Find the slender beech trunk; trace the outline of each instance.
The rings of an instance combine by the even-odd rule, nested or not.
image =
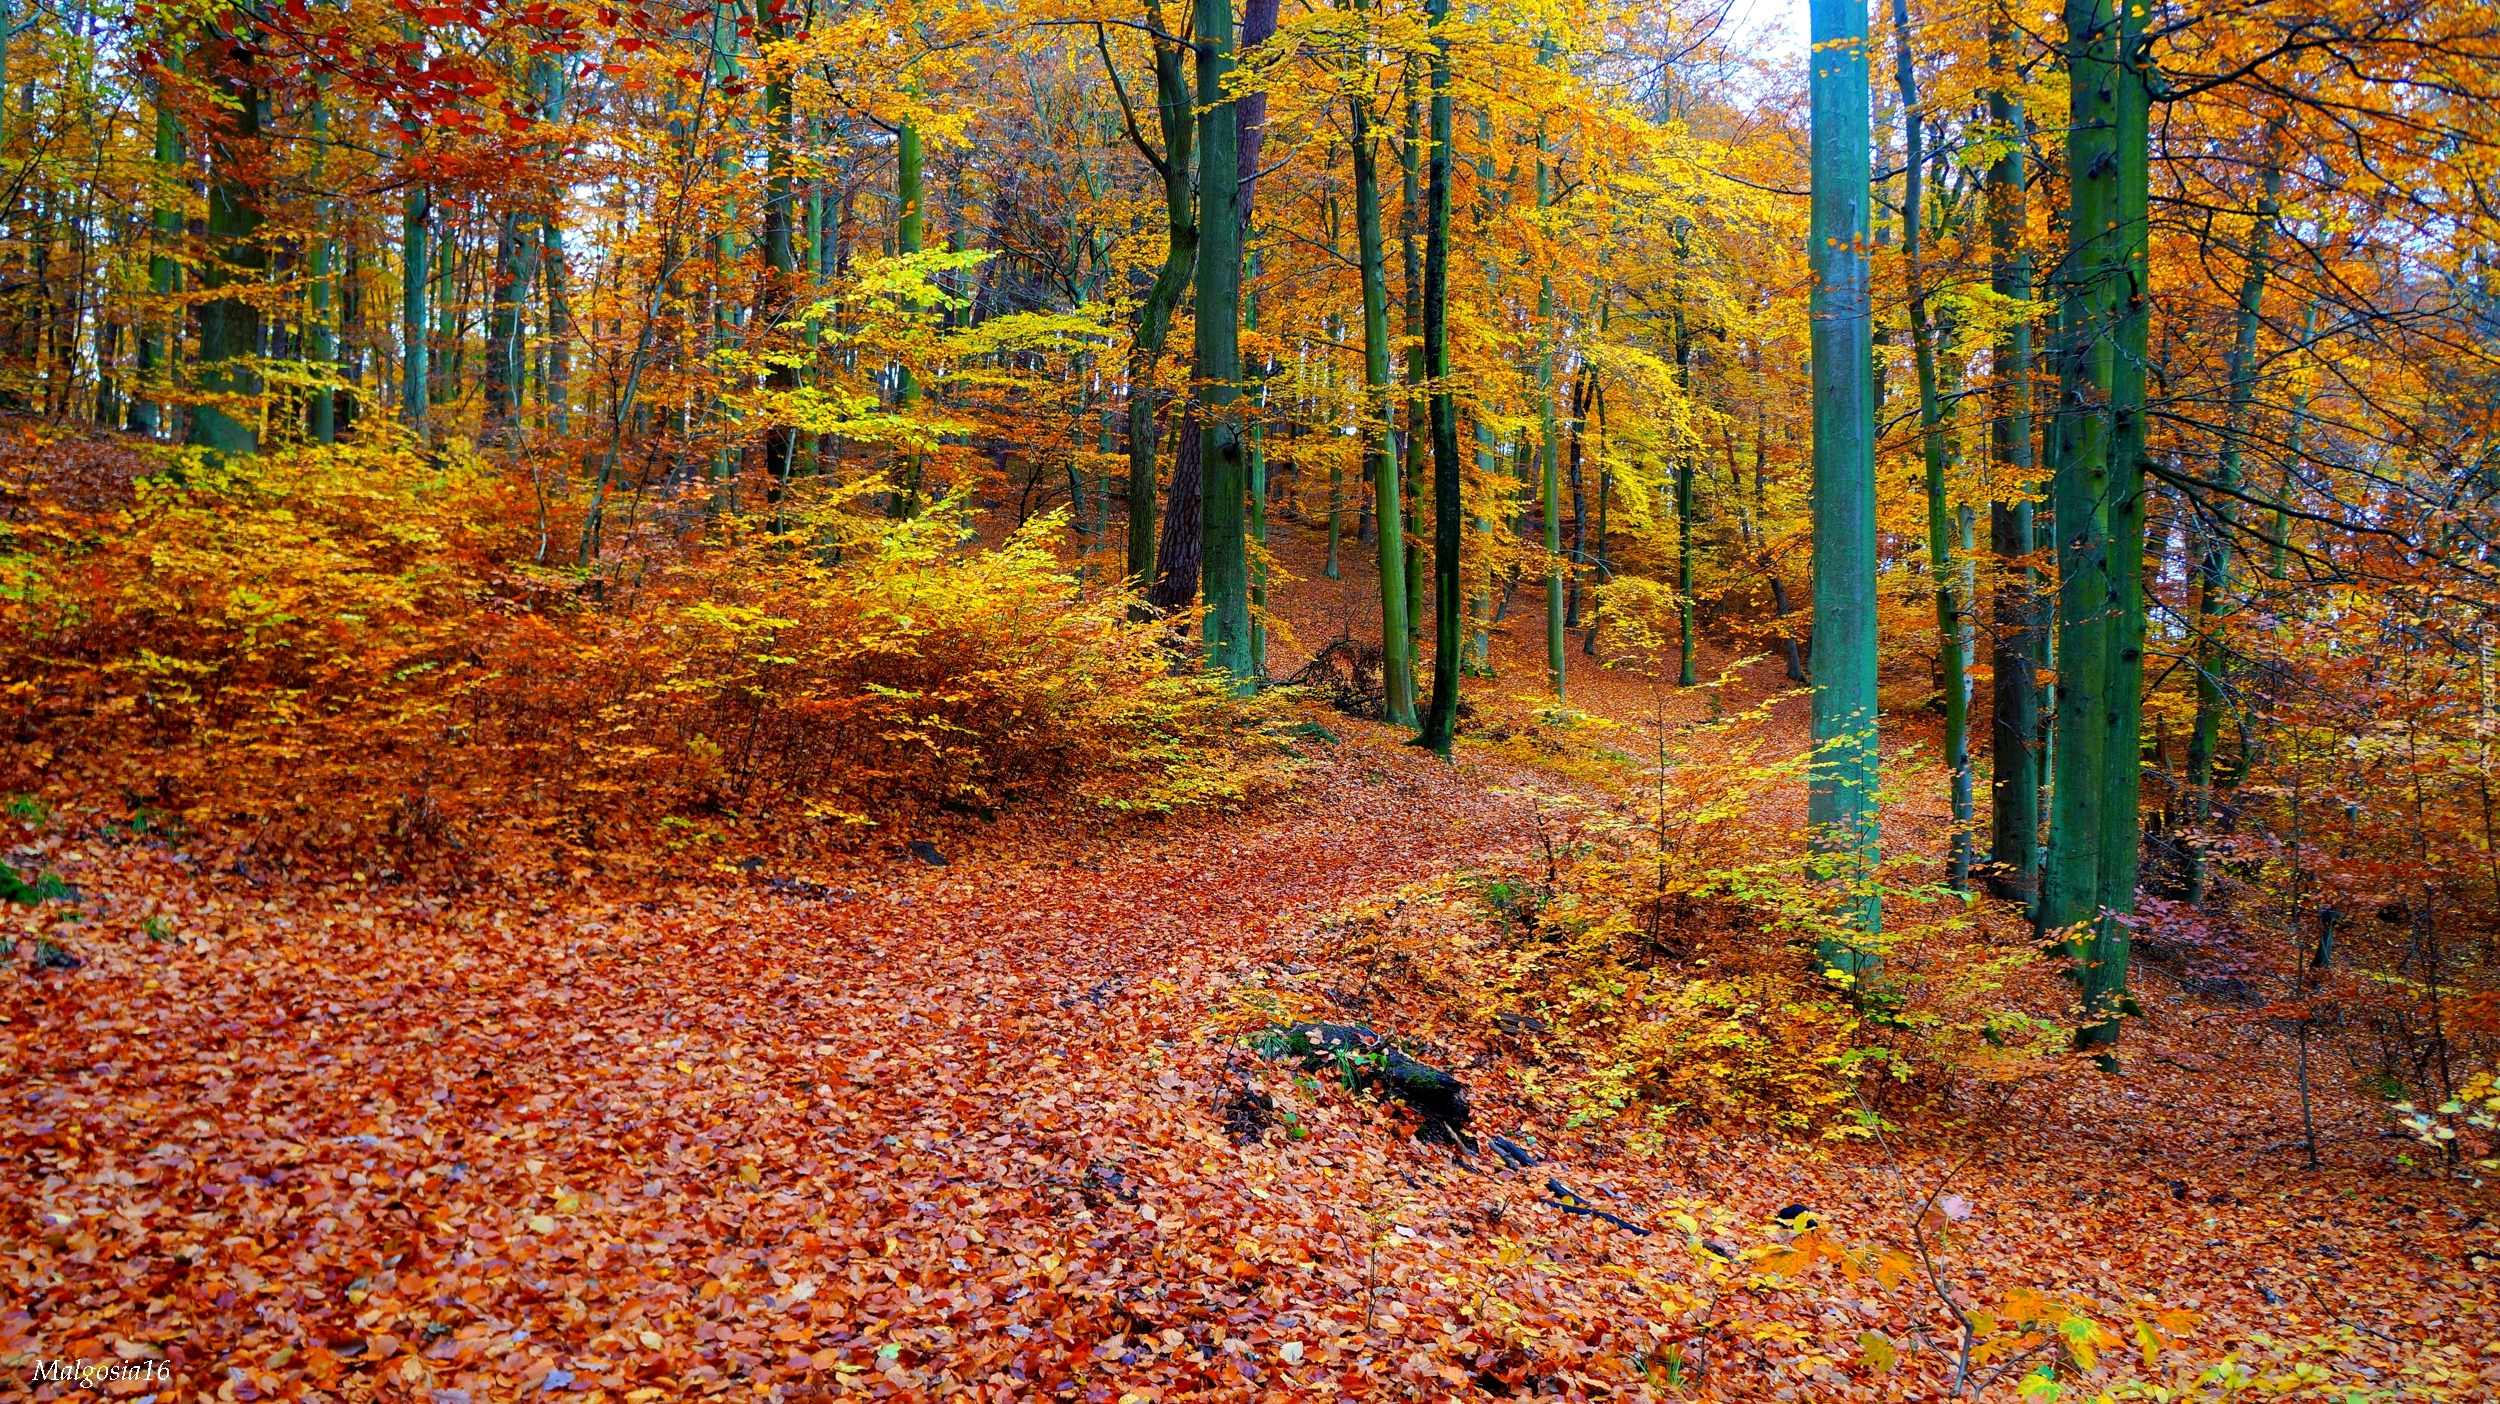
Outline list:
[[[1403,502],[1408,543],[1403,555],[1410,661],[1421,647],[1423,538],[1419,525],[1423,493],[1413,490],[1416,465],[1429,438],[1428,417],[1423,387],[1427,378],[1422,340],[1421,210],[1422,106],[1417,94],[1414,65],[1405,65],[1403,138],[1400,145],[1401,185],[1400,227],[1406,408],[1402,460],[1409,480]]]
[[[1929,562],[1937,624],[1945,718],[1945,756],[1953,805],[1947,877],[1956,891],[1967,888],[1971,865],[1972,828],[1967,679],[1960,643],[1963,605],[1958,597],[1953,547],[1954,524],[1947,477],[1945,407],[1939,391],[1938,330],[1930,317],[1923,261],[1923,195],[1926,185],[1925,116],[1920,103],[1907,0],[1892,0],[1897,50],[1896,79],[1903,110],[1905,139],[1905,191],[1902,218],[1909,315],[1917,383],[1927,506]]]
[[[2219,637],[2222,621],[2231,614],[2231,568],[2244,447],[2255,389],[2258,336],[2269,269],[2269,246],[2282,184],[2279,151],[2284,122],[2279,116],[2268,126],[2262,200],[2250,235],[2228,370],[2228,397],[2216,475],[2217,485],[2198,565],[2194,657],[2197,704],[2187,750],[2187,784],[2193,822],[2198,831],[2186,844],[2189,901],[2202,905],[2209,877],[2200,832],[2211,821],[2216,776],[2215,758],[2226,700],[2222,681],[2230,653]]]
[[[1541,340],[1537,372],[1539,432],[1537,489],[1546,565],[1544,587],[1549,684],[1557,701],[1566,697],[1565,610],[1560,532],[1559,447],[1554,388],[1554,362],[1558,337],[1553,279],[1549,270],[1541,275],[1537,308],[1538,329]],[[1551,149],[1550,140],[1540,124],[1536,176],[1536,205],[1541,214],[1553,204],[1554,170],[1545,157]],[[1539,63],[1551,66],[1557,50],[1551,38],[1539,42]]]
[[[1391,724],[1410,727],[1416,724],[1406,582],[1405,541],[1399,444],[1392,430],[1393,410],[1384,239],[1376,155],[1366,95],[1358,92],[1350,98],[1359,269],[1364,307],[1365,403],[1366,435],[1373,440],[1375,505],[1380,525],[1377,542],[1378,581],[1382,602],[1382,644],[1386,718]]]
[[[332,235],[333,213],[330,201],[317,195],[309,263],[308,312],[305,329],[304,359],[319,378],[311,391],[305,430],[316,444],[334,444],[338,425],[336,409],[336,335],[333,320],[335,240]],[[313,183],[317,191],[322,185],[328,141],[328,111],[320,86],[316,83],[311,100],[308,123],[314,145]]]
[[[1132,588],[1148,593],[1155,586],[1158,398],[1155,383],[1175,308],[1191,282],[1199,235],[1193,199],[1192,165],[1194,130],[1183,49],[1157,39],[1152,52],[1161,150],[1146,138],[1129,112],[1126,125],[1132,141],[1161,177],[1166,201],[1167,252],[1139,309],[1131,343],[1126,433],[1129,462],[1127,501],[1127,567]],[[1118,77],[1106,40],[1098,30],[1097,43],[1108,73]],[[1163,27],[1160,8],[1149,6],[1158,28]]]
[[[1865,0],[1810,0],[1810,40],[1817,59],[1811,86],[1810,330],[1813,403],[1813,668],[1808,818],[1833,877],[1852,887],[1844,916],[1856,935],[1824,939],[1818,954],[1825,967],[1855,978],[1870,970],[1877,958],[1869,940],[1880,928],[1880,897],[1872,883],[1877,847],[1876,557],[1873,466],[1872,309],[1866,253],[1871,213],[1868,17]]]
[[[1673,475],[1674,504],[1677,532],[1677,602],[1679,633],[1678,685],[1686,688],[1698,686],[1693,537],[1694,477],[1691,446],[1678,437]],[[1675,239],[1677,254],[1677,296],[1673,314],[1677,382],[1680,394],[1689,397],[1693,338],[1683,304],[1682,269],[1685,255],[1686,233],[1679,221]]]
[[[1450,0],[1425,0],[1431,44],[1429,141],[1423,323],[1426,363],[1431,379],[1429,410],[1435,481],[1435,649],[1432,699],[1418,742],[1447,759],[1454,739],[1460,676],[1460,562],[1463,504],[1455,400],[1448,387],[1447,282],[1453,122],[1452,78],[1446,26]]]
[[[1991,654],[1991,883],[1998,895],[2034,906],[2038,899],[2040,816],[2044,757],[2039,679],[2044,645],[2037,572],[2026,563],[2037,546],[2034,521],[2035,465],[2032,416],[2032,329],[2027,317],[2008,320],[1992,348],[1995,374],[1991,435],[1990,547],[1997,569]],[[2028,303],[2032,292],[2032,266],[2025,240],[2025,161],[2027,118],[2012,83],[2016,32],[2008,0],[2001,0],[1991,12],[1990,53],[1995,87],[1988,95],[1990,119],[2007,146],[1986,177],[1993,291],[2010,302]]]
[[[427,420],[429,404],[429,301],[431,257],[429,247],[432,217],[430,189],[412,182],[404,195],[402,217],[402,371],[401,402],[402,418],[410,427],[421,431]]]
[[[767,180],[761,231],[768,269],[755,318],[769,343],[786,352],[790,349],[778,345],[789,309],[801,300],[792,147],[795,136],[791,75],[785,67],[769,67],[761,95]],[[765,430],[766,491],[776,501],[785,493],[799,462],[799,430],[778,414]],[[766,379],[767,387],[788,396],[799,388],[799,368],[793,354],[776,356]],[[784,39],[778,9],[767,0],[759,0],[754,9],[762,42],[770,45]]]
[[[139,390],[131,399],[128,423],[132,432],[153,436],[164,430],[175,350],[179,344],[180,313],[171,302],[180,285],[181,263],[178,254],[183,231],[182,212],[175,199],[185,178],[181,129],[173,108],[163,100],[161,79],[155,104],[155,206],[152,212],[149,269],[150,300],[138,353]],[[181,72],[181,50],[169,43],[164,62],[168,73]]]

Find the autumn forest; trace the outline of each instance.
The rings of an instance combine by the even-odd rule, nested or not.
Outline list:
[[[1057,1400],[2479,1401],[2500,1384],[2500,9],[2476,0],[183,0],[0,0],[0,1398],[303,1401]]]

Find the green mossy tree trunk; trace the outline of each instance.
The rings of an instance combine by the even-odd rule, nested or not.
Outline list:
[[[157,184],[149,257],[149,315],[138,348],[139,392],[132,397],[127,420],[131,431],[153,437],[165,427],[165,411],[179,335],[180,314],[173,306],[173,296],[181,284],[181,262],[178,255],[183,233],[183,213],[176,199],[186,178],[180,123],[171,105],[164,100],[161,78],[156,88],[154,161]],[[168,73],[181,72],[180,46],[168,43],[164,65]]]
[[[244,36],[222,26],[205,36],[198,69],[222,90],[221,121],[211,129],[207,243],[200,265],[200,287],[209,296],[201,303],[199,368],[195,384],[202,396],[191,417],[188,442],[220,455],[249,455],[259,451],[262,378],[254,363],[262,353],[263,315],[254,297],[268,270],[268,249],[259,232],[264,221],[257,175],[261,135],[267,120],[267,98],[258,76],[259,53]],[[241,294],[215,295],[236,288]]]
[[[1991,652],[1991,884],[1998,894],[2034,907],[2039,893],[2039,822],[2044,753],[2039,679],[2045,645],[2037,573],[2025,563],[2039,544],[2035,538],[2035,463],[2032,416],[2032,329],[2027,317],[2008,320],[1992,348],[1995,376],[1991,439],[1990,549],[1997,567]],[[2016,33],[2010,7],[2001,0],[1990,17],[1991,63],[1997,86],[1988,95],[1990,119],[2005,147],[1986,177],[1993,291],[2010,303],[2030,302],[2033,268],[2025,241],[2026,115],[2012,87]]]
[[[1867,254],[1871,216],[1871,166],[1868,23],[1865,0],[1811,0],[1810,352],[1813,406],[1813,635],[1808,820],[1832,878],[1849,888],[1842,919],[1852,934],[1824,939],[1817,954],[1825,967],[1856,978],[1873,968],[1882,907],[1872,881],[1877,851],[1877,676],[1872,307]]]

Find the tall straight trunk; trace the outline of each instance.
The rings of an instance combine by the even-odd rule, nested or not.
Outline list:
[[[488,424],[507,429],[519,416],[526,378],[526,310],[533,279],[541,261],[537,246],[537,225],[518,205],[504,211],[499,222],[485,355],[484,386]]]
[[[2106,914],[2132,904],[2137,719],[2141,637],[2140,577],[2142,552],[2140,363],[2132,377],[2122,365],[2137,317],[2128,287],[2133,272],[2130,177],[2143,166],[2125,148],[2143,133],[2141,79],[2129,74],[2118,8],[2111,0],[2070,0],[2067,18],[2072,117],[2066,153],[2070,192],[2069,247],[2060,271],[2060,394],[2053,443],[2053,504],[2060,570],[2057,633],[2054,805],[2038,920],[2044,931],[2057,933],[2075,962],[2084,1007],[2078,1043],[2089,1048],[2114,1042],[2124,1007],[2127,948],[2124,928]]]
[[[402,418],[411,428],[420,429],[426,424],[429,401],[429,299],[431,256],[429,246],[432,217],[430,189],[412,182],[404,195],[402,217]]]
[[[436,354],[431,398],[436,405],[451,403],[458,398],[463,348],[464,307],[457,276],[461,252],[452,207],[438,208],[439,224],[435,240],[434,293]]]
[[[1155,383],[1174,311],[1192,279],[1198,240],[1198,225],[1193,202],[1192,158],[1194,137],[1190,95],[1181,48],[1156,39],[1153,50],[1157,118],[1163,145],[1158,152],[1130,120],[1129,135],[1161,177],[1166,205],[1167,251],[1139,311],[1131,343],[1126,437],[1129,459],[1126,534],[1128,576],[1132,588],[1147,594],[1155,588],[1158,399]],[[1107,70],[1117,75],[1106,42],[1098,31],[1097,40]]]
[[[1567,476],[1571,502],[1571,534],[1567,562],[1565,628],[1579,628],[1583,568],[1586,561],[1587,506],[1582,474],[1589,395],[1595,379],[1595,367],[1585,364],[1575,382]]]
[[[1599,485],[1594,536],[1594,557],[1592,579],[1592,594],[1583,645],[1584,656],[1599,657],[1597,643],[1602,616],[1603,594],[1596,592],[1611,580],[1607,550],[1608,512],[1612,486],[1611,470],[1605,465],[1605,401],[1601,384],[1594,397],[1594,409],[1598,432]]]
[[[1693,547],[1694,477],[1691,446],[1678,437],[1673,475],[1674,506],[1677,530],[1677,602],[1679,633],[1678,685],[1686,688],[1698,686]],[[1682,306],[1681,269],[1685,248],[1685,234],[1679,224],[1676,239],[1678,262],[1678,293],[1673,315],[1677,382],[1680,394],[1689,395],[1693,337]]]
[[[546,291],[548,347],[543,399],[549,428],[559,435],[569,431],[571,348],[573,328],[567,285],[567,265],[562,226],[553,213],[545,217],[541,242],[542,278]]]
[[[1949,839],[1948,880],[1957,891],[1967,888],[1971,865],[1972,828],[1967,680],[1960,641],[1963,620],[1953,550],[1954,523],[1947,479],[1945,405],[1939,390],[1938,329],[1930,318],[1923,262],[1923,195],[1926,184],[1925,115],[1920,103],[1907,0],[1892,0],[1897,49],[1896,82],[1903,110],[1905,138],[1905,190],[1902,218],[1909,315],[1917,383],[1928,522],[1929,552],[1945,710],[1945,756],[1951,793],[1952,827]]]
[[[1380,525],[1377,544],[1378,581],[1382,602],[1382,645],[1386,719],[1393,725],[1416,725],[1409,628],[1399,446],[1394,432],[1384,240],[1377,165],[1366,95],[1357,92],[1350,100],[1359,270],[1363,298],[1367,436],[1373,440],[1375,505]]]
[[[165,412],[181,314],[172,305],[172,295],[179,289],[181,264],[178,254],[183,231],[183,216],[174,195],[185,178],[181,129],[173,108],[163,100],[161,79],[157,84],[154,151],[156,200],[151,219],[149,266],[149,303],[138,353],[138,392],[131,397],[128,420],[130,431],[153,437],[165,427]],[[181,72],[180,48],[168,45],[164,63],[167,73]]]
[[[1265,416],[1272,363],[1261,361],[1256,377],[1257,385],[1252,397],[1252,420],[1245,436],[1247,463],[1248,534],[1253,553],[1250,584],[1250,652],[1256,677],[1267,678],[1268,618],[1267,514],[1269,490]],[[1247,260],[1247,276],[1250,286],[1244,302],[1244,328],[1254,334],[1258,329],[1259,301],[1256,291],[1261,258],[1254,247]],[[1255,240],[1256,228],[1252,225],[1245,240]]]
[[[1430,377],[1429,415],[1435,479],[1435,649],[1432,698],[1418,742],[1446,759],[1454,738],[1460,675],[1462,475],[1454,398],[1448,387],[1447,297],[1453,103],[1447,31],[1449,0],[1425,0],[1431,44],[1429,140],[1423,322],[1426,364]]]
[[[1265,677],[1264,565],[1257,560],[1254,547],[1264,547],[1266,472],[1263,426],[1258,422],[1265,395],[1264,384],[1240,397],[1244,418],[1236,423],[1236,444],[1241,463],[1241,483],[1236,498],[1241,507],[1241,603],[1238,677],[1247,682]],[[1257,326],[1256,283],[1259,262],[1254,245],[1256,184],[1264,146],[1267,102],[1265,92],[1251,92],[1233,102],[1237,203],[1235,267],[1244,271],[1248,287],[1240,291],[1241,325],[1254,332]],[[1245,0],[1239,36],[1240,48],[1254,50],[1275,35],[1280,0]],[[1259,367],[1238,367],[1237,372],[1264,381]]]
[[[801,300],[792,153],[794,113],[790,80],[784,69],[769,68],[762,97],[766,174],[762,235],[768,271],[756,316],[765,334],[784,354],[775,358],[767,375],[767,386],[788,396],[799,388],[799,367],[787,348],[778,346],[780,327],[793,303]],[[776,500],[786,491],[799,460],[798,429],[777,414],[764,433],[767,490]],[[769,44],[783,39],[777,8],[766,2],[755,6],[763,42]]]
[[[212,294],[234,287],[243,295],[211,296],[200,304],[200,367],[196,384],[204,398],[194,409],[187,441],[217,454],[251,455],[259,449],[261,378],[249,362],[263,353],[264,318],[252,295],[267,274],[268,250],[260,236],[262,191],[256,183],[257,152],[268,104],[257,75],[258,55],[248,40],[226,28],[213,29],[203,47],[204,70],[229,101],[211,135],[206,251],[200,265],[202,290]]]
[[[1558,702],[1566,696],[1565,614],[1560,532],[1559,447],[1554,388],[1554,363],[1557,334],[1553,278],[1549,270],[1541,275],[1537,308],[1538,329],[1541,340],[1537,372],[1539,431],[1537,490],[1546,563],[1545,582],[1546,648],[1550,687]],[[1554,170],[1545,158],[1551,144],[1541,125],[1538,137],[1538,162],[1536,170],[1536,200],[1539,213],[1550,209],[1553,201]],[[1539,42],[1539,63],[1551,65],[1557,49],[1550,38]]]
[[[1408,65],[1404,88],[1403,140],[1400,145],[1401,185],[1400,229],[1402,272],[1401,295],[1405,344],[1404,370],[1407,391],[1402,460],[1411,479],[1430,435],[1423,387],[1427,379],[1422,339],[1421,211],[1421,112],[1412,65]],[[1408,490],[1404,498],[1406,535],[1404,585],[1410,637],[1409,659],[1421,648],[1423,538],[1419,526],[1422,493]]]
[[[1997,569],[1991,649],[1991,883],[1998,895],[2036,905],[2039,887],[2039,819],[2044,771],[2039,680],[2045,642],[2036,571],[2025,563],[2036,548],[2033,496],[2036,491],[2032,414],[2032,330],[2027,318],[2009,319],[1992,349],[1995,374],[1991,435],[1990,547]],[[2029,302],[2032,290],[2031,258],[2025,242],[2025,111],[2013,90],[2015,30],[2009,0],[2000,0],[1991,13],[1990,58],[1997,87],[1988,94],[1990,119],[2007,145],[1986,176],[1993,291],[2010,302]]]
[[[332,206],[327,199],[317,197],[309,263],[308,309],[303,356],[318,379],[311,389],[306,426],[308,437],[316,444],[334,444],[338,425],[336,409],[336,336],[333,320],[335,240],[332,235]],[[327,104],[317,85],[311,99],[309,121],[315,147],[314,185],[320,188],[328,142]]]
[[[1832,877],[1849,887],[1843,917],[1853,933],[1822,940],[1818,954],[1825,967],[1854,978],[1868,972],[1877,959],[1870,939],[1880,930],[1880,896],[1872,884],[1877,849],[1877,694],[1872,303],[1866,254],[1871,215],[1871,161],[1867,7],[1863,0],[1810,0],[1810,39],[1817,61],[1811,84],[1810,332],[1813,403],[1813,652],[1808,820]]]
[[[899,256],[908,257],[925,252],[925,157],[922,133],[915,122],[906,121],[897,133],[897,217],[896,248]],[[906,455],[901,482],[892,502],[891,514],[900,518],[918,514],[922,456],[915,451]],[[907,415],[918,409],[923,391],[910,364],[898,366],[896,395],[899,410]]]
[[[1234,68],[1234,18],[1230,0],[1197,0],[1195,26],[1201,163],[1199,264],[1195,298],[1196,377],[1199,382],[1206,650],[1212,664],[1244,683],[1254,676],[1248,637],[1245,471],[1237,409],[1240,374],[1239,332],[1242,255],[1240,136],[1234,101],[1225,91],[1225,80]]]
[[[2080,963],[2084,1018],[2076,1036],[2079,1047],[2105,1048],[2119,1039],[2122,1016],[2137,1011],[2128,989],[2130,937],[2126,918],[2134,913],[2140,854],[2142,692],[2147,624],[2143,578],[2147,539],[2145,480],[2148,460],[2147,384],[2150,359],[2149,170],[2150,85],[2146,66],[2145,5],[2121,2],[2117,99],[2119,281],[2113,297],[2119,317],[2111,383],[2110,530],[2110,684],[2104,748],[2104,799],[2099,906],[2101,914]]]
[[[2200,556],[2195,599],[2194,661],[2197,704],[2187,750],[2187,783],[2194,825],[2200,830],[2211,821],[2216,752],[2226,701],[2222,681],[2230,653],[2218,637],[2222,622],[2234,611],[2230,601],[2233,536],[2237,524],[2236,495],[2241,490],[2243,451],[2255,390],[2258,341],[2269,265],[2269,247],[2282,181],[2278,154],[2284,122],[2278,116],[2267,129],[2263,196],[2250,235],[2228,370],[2229,390],[2216,476],[2218,490],[2209,509],[2212,518]],[[2205,899],[2208,874],[2200,833],[2187,843],[2189,901],[2201,905]]]

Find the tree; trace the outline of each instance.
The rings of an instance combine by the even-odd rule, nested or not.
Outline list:
[[[1408,605],[1403,496],[1398,438],[1392,431],[1393,416],[1384,235],[1377,161],[1369,111],[1369,95],[1359,88],[1350,96],[1351,149],[1355,187],[1358,254],[1363,301],[1366,434],[1373,444],[1379,582],[1382,599],[1382,653],[1386,719],[1397,726],[1416,726]]]
[[[1871,883],[1877,857],[1876,547],[1872,407],[1872,301],[1867,256],[1871,192],[1868,26],[1865,0],[1812,0],[1810,304],[1813,413],[1813,633],[1811,739],[1815,749],[1809,777],[1808,818],[1835,878],[1850,889],[1844,914],[1856,937],[1826,940],[1818,955],[1827,967],[1854,977],[1873,967],[1870,940],[1880,928],[1880,900]]]
[[[1459,684],[1462,519],[1464,512],[1455,402],[1449,384],[1448,300],[1451,155],[1454,113],[1447,27],[1449,0],[1425,0],[1431,37],[1423,322],[1425,359],[1432,386],[1427,399],[1434,465],[1435,541],[1435,649],[1432,698],[1418,742],[1447,759],[1455,733]]]

